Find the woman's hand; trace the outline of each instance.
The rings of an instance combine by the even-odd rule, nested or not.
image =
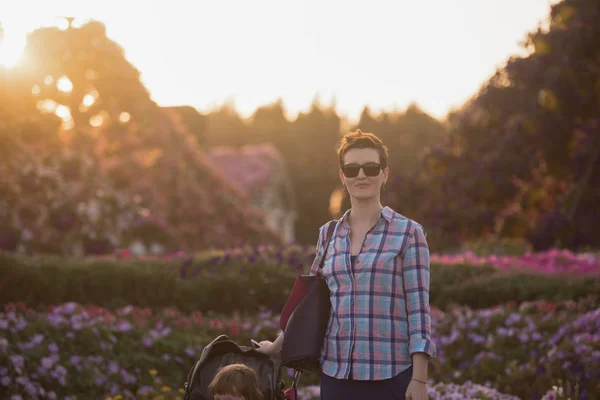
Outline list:
[[[406,400],[429,400],[426,384],[424,383],[413,380],[411,380],[407,389],[405,397]]]
[[[273,342],[267,340],[259,342],[260,346],[256,350],[264,354],[270,355],[274,355],[276,351],[276,348]]]

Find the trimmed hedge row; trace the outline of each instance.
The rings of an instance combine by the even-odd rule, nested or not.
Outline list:
[[[301,271],[284,264],[266,264],[242,262],[236,267],[215,265],[208,258],[193,262],[179,260],[174,268],[165,267],[165,261],[151,260],[138,261],[112,260],[79,260],[54,257],[26,257],[3,253],[0,257],[0,303],[23,302],[33,307],[42,307],[71,301],[111,308],[132,305],[143,307],[176,307],[184,312],[198,310],[228,313],[234,310],[253,313],[260,309],[281,310],[296,277]],[[490,307],[499,303],[544,300],[556,301],[578,299],[600,291],[600,277],[587,277],[544,275],[529,271],[501,271],[489,266],[451,265],[432,264],[431,305],[446,311],[458,303],[476,309]],[[198,271],[193,278],[181,279],[183,272],[192,269]]]

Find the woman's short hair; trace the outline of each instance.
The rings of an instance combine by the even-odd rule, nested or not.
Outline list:
[[[212,396],[219,395],[226,395],[239,396],[243,397],[247,400],[262,400],[264,399],[257,376],[253,369],[243,364],[231,364],[221,368],[214,377],[208,388]]]
[[[344,166],[344,155],[351,149],[373,148],[378,151],[381,165],[385,168],[387,166],[388,156],[388,150],[381,139],[372,133],[365,133],[358,129],[355,131],[347,134],[342,137],[339,147],[337,151],[339,158],[340,167]]]

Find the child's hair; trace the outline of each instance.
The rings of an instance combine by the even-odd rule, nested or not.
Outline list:
[[[213,379],[208,388],[212,395],[229,395],[242,397],[246,400],[264,400],[264,399],[257,376],[253,369],[243,364],[230,364],[220,369]]]

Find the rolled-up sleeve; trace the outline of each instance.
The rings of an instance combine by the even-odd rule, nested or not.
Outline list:
[[[411,355],[418,352],[426,353],[430,359],[435,358],[437,354],[436,346],[431,337],[431,316],[429,300],[430,276],[430,255],[425,232],[422,226],[413,223],[412,233],[409,237],[403,261],[403,278],[404,294],[407,310],[408,329],[410,338],[409,351]]]

